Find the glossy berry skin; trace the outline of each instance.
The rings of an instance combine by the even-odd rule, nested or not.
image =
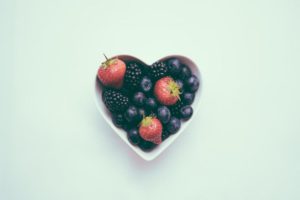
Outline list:
[[[146,116],[147,114],[146,110],[143,108],[138,108],[138,113],[142,118]]]
[[[153,85],[152,80],[148,77],[143,77],[140,84],[140,87],[143,92],[148,93],[152,90]]]
[[[154,111],[157,107],[157,103],[155,99],[150,97],[151,98],[147,98],[145,102],[145,109],[148,111],[152,111],[150,110]]]
[[[101,83],[105,86],[115,88],[120,88],[122,87],[126,69],[126,65],[122,60],[115,58],[111,59],[107,59],[105,62],[104,61],[100,67],[99,67],[97,76]]]
[[[137,108],[137,116],[135,122],[135,124],[139,124],[142,120],[145,115],[146,117],[145,110],[142,108]]]
[[[171,117],[170,121],[169,122],[166,126],[167,131],[171,134],[175,134],[180,129],[181,125],[181,123],[179,119],[175,117]]]
[[[178,77],[180,75],[181,71],[181,64],[179,60],[175,58],[173,58],[169,60],[165,63],[167,63],[168,73],[173,77]]]
[[[183,79],[181,80],[186,80],[187,79],[192,75],[191,71],[188,67],[184,65],[182,68],[181,72],[181,76],[179,76]]]
[[[127,121],[128,123],[133,124],[131,123],[136,123],[138,120],[139,116],[137,108],[133,106],[129,106],[129,108],[125,111],[124,116],[124,117]]]
[[[180,109],[180,113],[181,119],[186,120],[190,119],[193,113],[193,108],[191,106],[187,105],[188,106],[185,106]]]
[[[191,105],[193,103],[195,96],[195,94],[190,92],[186,92],[182,94],[181,99],[184,103],[186,105]]]
[[[133,96],[133,102],[135,105],[140,107],[143,106],[146,99],[146,97],[144,93],[140,92],[136,92]]]
[[[156,144],[160,144],[162,141],[162,130],[163,128],[161,123],[158,119],[154,117],[148,116],[149,117],[145,117],[140,124],[139,131],[140,136],[145,140]]]
[[[184,91],[184,84],[182,80],[178,79],[174,81],[177,83],[177,84],[181,93],[185,92]]]
[[[171,113],[169,109],[165,106],[160,106],[157,110],[157,118],[164,124],[168,123],[169,122],[171,117]]]
[[[125,123],[126,122],[123,115],[120,113],[116,114],[115,113],[112,117],[112,120],[114,124],[114,125],[120,128],[123,127],[123,126]]]
[[[179,87],[175,81],[170,77],[167,76],[158,80],[155,84],[154,89],[154,94],[157,100],[163,105],[174,105],[179,99],[180,91]]]
[[[187,79],[186,80],[185,85],[186,83],[186,89],[191,92],[196,92],[198,90],[200,83],[198,78],[194,75],[193,75]]]
[[[131,144],[136,145],[138,145],[140,143],[141,139],[141,137],[140,136],[137,128],[133,128],[127,131],[127,133],[128,140],[129,140]]]

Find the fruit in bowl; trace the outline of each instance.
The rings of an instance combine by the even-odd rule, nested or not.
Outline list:
[[[194,113],[192,105],[200,85],[199,77],[193,73],[188,64],[176,57],[169,57],[156,62],[152,65],[148,65],[143,63],[137,59],[127,59],[123,56],[119,57],[106,58],[99,68],[97,76],[98,81],[97,83],[102,92],[102,100],[106,108],[111,114],[111,120],[116,127],[126,131],[128,140],[131,144],[146,152],[150,151],[157,147],[174,135],[179,132],[183,124],[191,118]]]

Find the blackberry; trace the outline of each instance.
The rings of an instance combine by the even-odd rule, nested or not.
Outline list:
[[[148,71],[150,75],[153,80],[158,80],[158,79],[163,77],[167,75],[167,71],[168,71],[166,64],[162,62],[156,62],[150,66],[149,67]]]
[[[109,111],[113,113],[119,112],[123,112],[128,108],[129,104],[129,98],[119,91],[112,89],[108,89],[108,88],[104,90],[103,91],[102,95],[103,101]]]
[[[140,84],[142,77],[142,70],[140,66],[136,63],[129,63],[126,67],[125,77],[124,78],[124,85],[128,88],[132,89],[133,88],[137,88]]]
[[[170,109],[172,116],[180,117],[180,109],[184,106],[184,102],[180,100],[178,100],[175,105],[170,106]]]

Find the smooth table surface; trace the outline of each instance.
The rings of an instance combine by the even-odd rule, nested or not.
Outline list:
[[[0,5],[0,63],[1,68],[0,91],[0,199],[4,200],[129,199],[158,199],[251,200],[300,200],[300,122],[300,94],[299,25],[300,11],[299,2],[291,0],[217,1],[114,1],[91,0],[85,1],[41,1],[1,0]],[[97,68],[103,59],[102,53],[112,56],[118,54],[131,54],[149,63],[170,54],[180,54],[192,58],[200,68],[203,80],[203,87],[199,111],[195,119],[180,137],[163,154],[153,161],[147,162],[138,157],[113,131],[104,121],[96,109],[93,94],[94,79]]]

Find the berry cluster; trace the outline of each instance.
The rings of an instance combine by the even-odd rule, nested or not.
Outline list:
[[[175,58],[168,59],[163,62],[156,62],[150,66],[146,66],[138,62],[127,62],[117,58],[112,58],[106,60],[100,67],[98,71],[98,78],[103,89],[102,97],[103,101],[107,108],[112,114],[112,120],[115,126],[124,129],[127,133],[128,138],[130,142],[145,151],[150,151],[171,135],[177,133],[181,126],[181,121],[189,120],[193,113],[193,109],[191,106],[195,97],[195,93],[199,87],[199,80],[184,63],[181,63],[179,59]]]

